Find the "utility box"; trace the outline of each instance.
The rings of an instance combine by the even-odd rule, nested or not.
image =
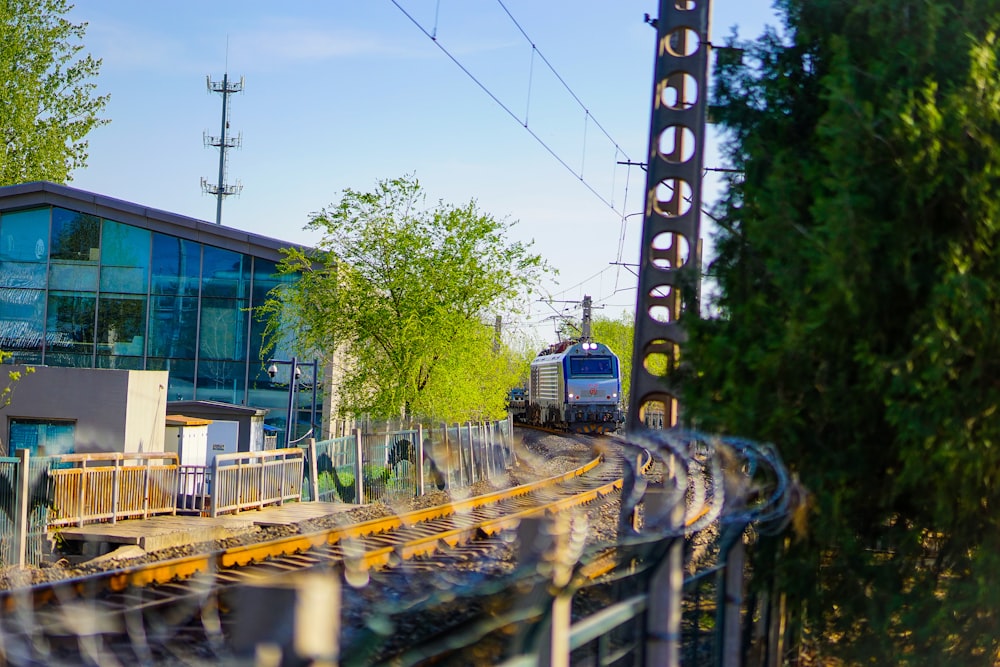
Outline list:
[[[180,465],[207,465],[208,433],[213,420],[177,415],[167,415],[164,445],[164,451],[177,453]]]
[[[210,465],[215,453],[261,451],[264,447],[264,418],[269,410],[262,408],[258,408],[208,401],[169,401],[167,405],[167,411],[172,414],[180,414],[209,420],[213,423],[209,433],[210,442],[207,451],[214,454],[206,459]],[[229,445],[232,441],[234,432],[236,439],[236,447],[230,450]],[[229,426],[215,428],[218,423],[235,424],[237,427]]]
[[[235,453],[239,451],[239,421],[224,421],[214,420],[208,427],[208,445],[206,459],[206,465],[212,465],[216,456],[223,454]]]

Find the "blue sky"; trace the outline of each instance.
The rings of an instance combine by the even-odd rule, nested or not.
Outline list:
[[[303,229],[310,213],[339,200],[342,189],[370,190],[378,180],[413,173],[432,199],[461,205],[475,198],[481,211],[516,222],[511,238],[530,241],[560,274],[541,289],[558,301],[574,301],[589,293],[609,317],[634,308],[635,278],[613,262],[636,263],[642,215],[621,218],[640,211],[644,172],[617,165],[616,161],[642,161],[647,147],[655,31],[643,23],[643,13],[657,14],[656,0],[492,0],[240,1],[78,0],[70,19],[89,22],[85,48],[104,61],[97,89],[112,96],[105,114],[112,122],[90,134],[89,167],[75,172],[71,186],[214,222],[215,198],[201,193],[200,179],[218,180],[218,152],[203,145],[203,134],[220,134],[221,96],[207,92],[205,79],[245,78],[244,92],[231,98],[230,131],[243,135],[241,149],[230,152],[227,181],[244,185],[241,195],[224,201],[222,225],[309,245],[319,238]],[[712,39],[718,43],[737,24],[742,37],[758,36],[765,23],[776,24],[769,0],[713,0]],[[524,331],[552,341],[553,324],[545,318],[573,306],[531,301],[529,315],[515,322]],[[498,98],[492,98],[416,26],[414,19]],[[706,166],[719,166],[713,140],[707,144]],[[715,196],[709,183],[703,196],[708,203]],[[524,121],[548,148],[524,129]]]

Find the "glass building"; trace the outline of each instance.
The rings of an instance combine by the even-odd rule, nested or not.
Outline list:
[[[38,182],[0,188],[0,349],[13,355],[12,364],[169,371],[168,400],[207,400],[270,409],[266,422],[284,431],[291,389],[298,424],[292,439],[308,431],[313,402],[313,365],[301,366],[302,376],[295,388],[289,388],[289,364],[278,364],[279,372],[273,380],[259,357],[264,325],[252,312],[284,278],[275,275],[281,249],[292,244],[51,183]]]

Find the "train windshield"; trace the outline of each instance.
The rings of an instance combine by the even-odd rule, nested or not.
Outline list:
[[[575,377],[587,376],[594,377],[614,377],[614,368],[611,357],[605,356],[584,356],[582,357],[570,357],[569,362],[570,376]]]

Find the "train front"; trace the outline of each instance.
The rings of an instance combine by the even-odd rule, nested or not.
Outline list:
[[[621,389],[619,359],[605,344],[584,341],[570,347],[563,358],[563,372],[565,379],[565,406],[564,419],[569,429],[578,432],[606,433],[616,430],[623,421],[620,399]]]

